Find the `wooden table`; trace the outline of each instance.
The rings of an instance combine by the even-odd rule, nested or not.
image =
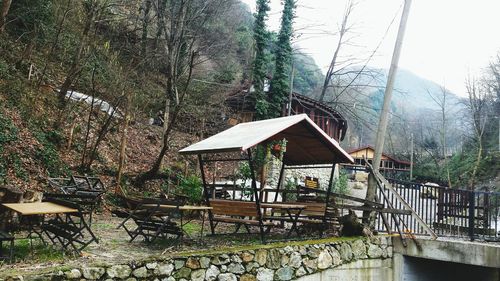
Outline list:
[[[173,205],[166,205],[160,204],[162,205],[150,204],[144,204],[141,206],[148,207],[158,207],[161,209],[174,209],[178,208],[180,210],[185,210],[190,211],[188,210],[195,211],[204,211],[211,210],[214,208],[206,206],[186,205],[179,206]]]
[[[38,232],[30,219],[28,225],[29,231],[28,238],[30,238],[30,244],[34,232],[45,243],[42,236],[44,232],[53,243],[60,242],[64,249],[70,245],[77,251],[81,250],[93,241],[98,242],[97,238],[93,233],[83,217],[80,210],[75,205],[71,207],[66,206],[52,202],[36,202],[34,203],[3,203],[2,205],[7,208],[18,213],[23,216],[41,216],[41,228]],[[84,230],[90,234],[91,239],[87,241],[82,240]],[[55,218],[45,222],[45,215],[55,215]],[[72,216],[76,216],[79,221],[74,221]],[[75,243],[82,245],[79,249],[75,244]],[[60,216],[65,215],[64,219]]]
[[[295,204],[277,203],[261,203],[260,206],[264,208],[284,209],[300,209],[302,210],[306,208],[306,206],[305,205]]]
[[[35,202],[33,203],[3,203],[2,205],[7,208],[18,213],[23,216],[43,216],[47,214],[51,214],[72,213],[78,212],[78,210],[50,202]],[[30,239],[30,245],[32,245],[32,241],[33,233],[37,235],[41,239],[44,244],[45,242],[42,236],[42,230],[36,230],[34,225],[31,219],[28,219],[28,237],[26,237]],[[42,222],[43,224],[43,217]]]
[[[50,202],[37,202],[33,203],[2,203],[3,206],[12,210],[22,215],[39,215],[54,214],[69,213],[73,213],[78,212],[78,210]]]
[[[306,207],[305,205],[296,204],[276,203],[261,203],[260,206],[265,209],[269,208],[274,209],[284,210],[288,216],[288,218],[284,217],[279,217],[271,216],[266,218],[273,220],[286,220],[292,223],[292,227],[287,234],[287,236],[291,235],[294,230],[298,236],[300,234],[297,228],[297,223],[301,213]]]

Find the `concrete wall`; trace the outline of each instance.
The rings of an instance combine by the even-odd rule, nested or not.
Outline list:
[[[484,281],[496,281],[500,280],[500,245],[488,243],[483,243],[455,240],[440,240],[418,239],[416,244],[413,240],[407,240],[408,244],[405,248],[400,239],[395,237],[393,240],[394,250],[393,259],[394,281],[440,281],[444,280],[463,281],[479,280]]]
[[[326,270],[320,273],[306,276],[296,279],[298,281],[393,281],[393,275],[392,260],[387,259],[383,260],[360,260],[345,264],[333,269]]]
[[[418,245],[411,240],[408,240],[408,246],[404,247],[399,238],[394,238],[394,249],[395,253],[400,255],[428,259],[465,264],[496,268],[500,268],[500,244],[484,243],[455,240],[442,240],[418,239]]]

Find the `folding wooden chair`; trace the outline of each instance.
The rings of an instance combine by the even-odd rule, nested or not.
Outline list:
[[[43,231],[53,244],[60,243],[63,249],[67,249],[70,245],[77,253],[93,242],[98,243],[98,239],[94,234],[84,218],[84,212],[80,206],[74,202],[53,198],[45,198],[44,201],[53,203],[77,210],[76,212],[73,212],[61,214],[56,214],[55,217],[43,222],[42,227]]]
[[[132,211],[116,211],[114,212],[117,216],[126,218],[119,224],[118,228],[123,227],[130,237],[130,242],[134,241],[138,236],[142,236],[147,243],[152,243],[158,238],[168,238],[169,235],[174,235],[178,239],[183,236],[183,230],[172,219],[180,214],[179,207],[179,203],[171,200],[151,198],[143,198]],[[126,224],[130,219],[135,223],[135,227],[130,228]]]
[[[88,218],[87,221],[89,226],[93,225],[92,224],[93,214],[100,204],[101,204],[103,192],[90,191],[86,192],[82,191],[78,191],[73,194],[46,193],[44,193],[44,198],[49,198],[58,199],[71,202],[77,204],[83,215],[84,215]]]

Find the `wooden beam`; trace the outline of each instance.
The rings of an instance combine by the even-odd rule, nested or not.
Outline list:
[[[337,207],[340,208],[355,210],[366,211],[372,211],[382,213],[388,213],[406,215],[410,215],[412,214],[410,210],[405,210],[386,208],[376,208],[365,206],[350,205],[344,204],[338,204]]]
[[[371,165],[369,165],[369,167],[374,175],[379,184],[379,187],[384,187],[390,191],[394,196],[394,197],[398,201],[407,209],[411,211],[412,215],[412,217],[418,221],[421,227],[425,228],[424,229],[434,240],[438,238],[438,237],[434,232],[425,222],[412,208],[399,194],[385,178],[377,171],[372,169]]]

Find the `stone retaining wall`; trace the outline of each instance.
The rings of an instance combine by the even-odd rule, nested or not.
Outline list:
[[[390,259],[393,253],[391,238],[382,236],[369,239],[344,239],[340,238],[303,242],[294,242],[264,245],[259,245],[238,249],[208,251],[201,253],[183,253],[175,256],[151,258],[147,260],[111,265],[89,266],[58,271],[36,276],[30,275],[6,277],[4,281],[55,280],[125,280],[132,281],[141,280],[172,281],[177,280],[212,281],[216,280],[227,281],[243,280],[247,281],[254,280],[270,281],[275,280],[291,280],[308,275],[313,274],[345,264],[360,260],[377,259],[377,260]]]

